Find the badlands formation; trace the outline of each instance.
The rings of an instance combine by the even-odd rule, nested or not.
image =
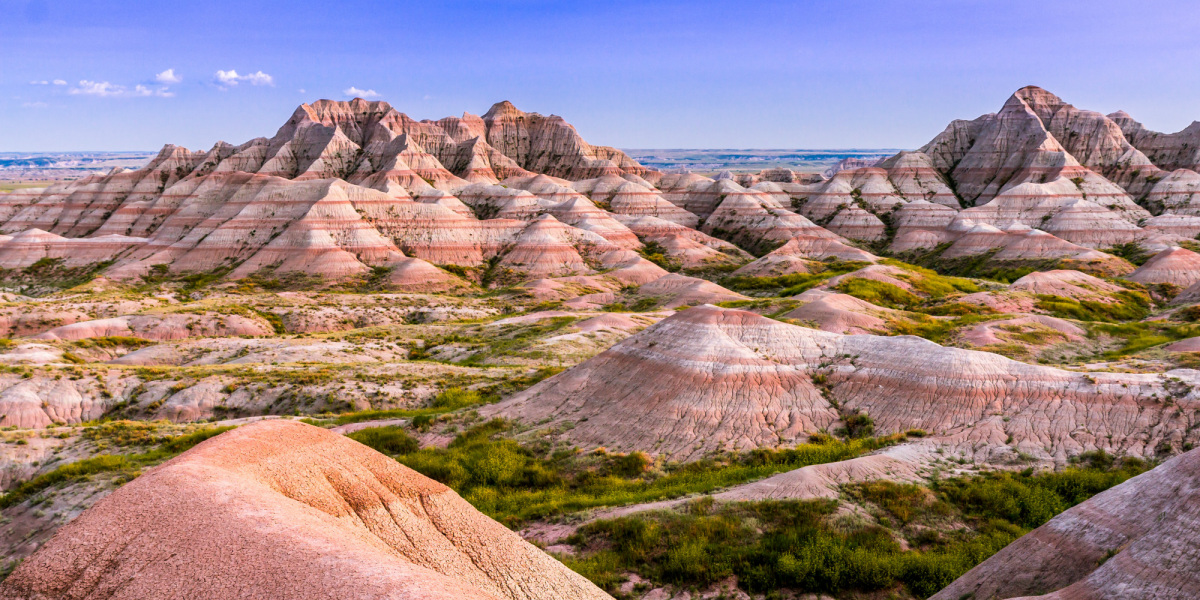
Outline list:
[[[276,420],[254,423],[199,445],[110,495],[72,523],[0,585],[0,598],[214,598],[227,597],[314,598],[531,599],[596,600],[609,597],[595,586],[473,508],[450,489],[340,435],[300,423]]]
[[[567,121],[499,103],[483,114],[417,122],[383,102],[325,100],[300,106],[273,136],[196,151],[168,145],[147,165],[0,196],[0,598],[192,597],[647,598],[826,594],[836,597],[1195,597],[1194,556],[1170,540],[1192,540],[1187,524],[1200,431],[1200,158],[1194,126],[1175,134],[1152,133],[1126,114],[1084,111],[1037,87],[1021,88],[993,114],[952,123],[923,147],[878,160],[846,161],[824,175],[774,168],[755,173],[664,173],[646,168],[619,150],[587,143]]]

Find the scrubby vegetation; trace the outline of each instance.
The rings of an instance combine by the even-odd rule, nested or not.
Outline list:
[[[670,258],[670,253],[660,243],[653,241],[644,242],[642,248],[637,251],[643,257],[667,271],[672,272],[676,272],[680,270],[681,264],[677,261]]]
[[[1129,291],[1115,292],[1115,301],[1107,302],[1088,300],[1078,300],[1050,295],[1037,295],[1036,308],[1057,317],[1074,319],[1084,321],[1096,321],[1115,322],[1141,320],[1150,314],[1150,300],[1143,292]]]
[[[9,508],[45,490],[55,486],[67,485],[101,473],[116,473],[129,480],[137,476],[141,469],[162,462],[187,450],[207,439],[233,428],[232,426],[206,428],[171,438],[151,450],[133,455],[109,454],[102,454],[61,466],[51,471],[38,476],[19,485],[0,497],[0,508]]]
[[[771,277],[734,276],[725,279],[720,283],[731,290],[761,294],[774,292],[773,295],[786,296],[797,295],[833,277],[855,271],[869,265],[870,263],[850,261],[831,261],[824,263],[815,263],[814,273],[800,273]]]
[[[996,473],[942,480],[928,487],[883,481],[847,486],[843,498],[866,509],[871,519],[837,511],[837,501],[767,501],[718,505],[707,499],[692,502],[681,511],[644,513],[586,524],[569,540],[579,552],[565,563],[612,593],[630,571],[658,585],[671,584],[684,589],[701,588],[735,575],[740,586],[750,593],[771,593],[784,589],[805,593],[872,592],[885,589],[926,598],[1024,533],[1066,509],[1149,468],[1136,460],[1113,464],[1111,457],[1098,454],[1090,464],[1055,472]]]
[[[346,436],[374,449],[381,453],[389,455],[406,454],[416,451],[419,447],[419,443],[409,435],[403,427],[395,426],[368,428],[355,432],[350,433]]]
[[[1090,331],[1091,336],[1105,336],[1117,339],[1121,345],[1117,348],[1106,353],[1104,358],[1117,359],[1156,346],[1200,335],[1200,323],[1179,324],[1166,321],[1145,321],[1133,323],[1113,324],[1098,323],[1091,326]]]
[[[923,302],[921,298],[893,284],[864,278],[849,278],[838,284],[834,289],[838,291],[858,298],[875,305],[897,309],[915,308]]]
[[[544,445],[525,446],[497,435],[509,431],[510,424],[495,419],[475,426],[459,434],[446,448],[430,448],[407,452],[392,452],[400,462],[455,489],[481,511],[512,527],[528,521],[597,507],[616,506],[668,499],[709,491],[807,465],[845,460],[906,439],[904,434],[878,438],[870,437],[870,430],[860,428],[861,437],[844,441],[820,435],[813,442],[782,450],[763,449],[685,464],[652,463],[645,454],[615,454],[600,450],[588,453],[567,449],[553,449]],[[407,444],[393,431],[370,433],[369,429],[358,432],[355,439],[367,444]]]

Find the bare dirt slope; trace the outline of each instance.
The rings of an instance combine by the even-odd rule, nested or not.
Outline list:
[[[309,425],[278,420],[254,423],[214,438],[119,489],[72,522],[21,566],[0,586],[0,598],[231,598],[238,597],[305,598],[393,598],[600,599],[608,597],[597,588],[470,506],[451,490],[351,440]]]
[[[946,347],[912,336],[840,335],[791,325],[744,311],[705,306],[677,313],[578,365],[482,412],[537,424],[584,448],[601,446],[620,451],[640,450],[688,460],[721,450],[793,445],[817,430],[838,428],[848,415],[869,414],[882,434],[920,428],[939,437],[943,444],[978,458],[1002,460],[1018,451],[1059,462],[1081,452],[1100,449],[1136,456],[1152,455],[1161,444],[1181,444],[1195,436],[1190,419],[1200,397],[1187,382],[1196,382],[1200,373],[1180,369],[1163,374],[1081,373],[1017,362],[995,354]]]

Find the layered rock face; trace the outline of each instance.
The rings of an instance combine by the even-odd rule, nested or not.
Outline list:
[[[162,267],[176,273],[223,270],[233,279],[261,273],[301,273],[336,282],[385,270],[388,285],[419,291],[438,291],[464,284],[461,280],[425,261],[481,268],[490,261],[518,277],[585,274],[637,261],[637,257],[614,251],[640,248],[637,235],[555,175],[592,179],[589,189],[619,214],[663,218],[692,229],[698,218],[661,198],[657,190],[639,176],[647,171],[618,150],[590,146],[561,118],[522,112],[504,102],[484,115],[416,122],[382,102],[320,102],[302,105],[271,139],[259,138],[238,146],[220,143],[206,153],[168,146],[143,170],[121,171],[3,198],[0,244],[0,266],[17,270],[48,259],[70,268],[112,261],[106,274],[119,279],[136,279]]]
[[[1200,503],[1200,451],[1191,451],[1067,510],[1000,551],[933,596],[933,600],[955,600],[961,598],[1039,598],[1059,600],[1082,598],[1129,598],[1186,599],[1200,597],[1200,554],[1193,540],[1200,534],[1196,513]]]
[[[1200,254],[1175,246],[1156,255],[1128,276],[1130,280],[1145,284],[1160,283],[1168,283],[1182,288],[1186,288],[1200,281]]]
[[[781,323],[749,312],[702,306],[672,316],[583,363],[483,412],[549,428],[569,423],[561,436],[580,447],[599,446],[621,451],[640,450],[679,459],[695,459],[714,451],[794,445],[812,432],[836,426],[844,415],[865,411],[884,434],[920,428],[940,438],[938,442],[983,459],[1011,457],[1015,451],[1062,462],[1073,454],[1096,449],[1137,456],[1153,455],[1158,444],[1180,445],[1198,434],[1189,433],[1191,410],[1200,406],[1200,391],[1168,384],[1168,376],[1200,384],[1200,375],[1191,370],[1158,375],[1073,372],[1016,362],[994,354],[943,347],[919,338],[834,334]],[[1156,400],[1168,396],[1184,411]]]
[[[63,528],[0,585],[0,597],[18,599],[91,598],[355,598],[438,599],[481,598],[504,600],[604,599],[610,596],[499,524],[482,515],[451,490],[354,441],[322,429],[291,421],[269,420],[246,425],[212,439],[142,476],[106,497]]]
[[[1185,169],[1192,171],[1200,171],[1200,122],[1194,122],[1184,129],[1176,133],[1166,134],[1149,130],[1122,110],[1108,116],[1112,121],[1119,125],[1123,133],[1130,143],[1141,151],[1162,169],[1170,171]]]
[[[637,260],[612,250],[636,251],[649,242],[681,268],[700,270],[744,265],[754,255],[770,254],[741,274],[794,272],[805,266],[796,259],[874,259],[863,247],[967,261],[1038,264],[1050,261],[1111,276],[1128,274],[1133,266],[1105,251],[1135,246],[1156,253],[1190,242],[1200,233],[1200,175],[1189,169],[1190,128],[1166,141],[1122,115],[1105,115],[1076,108],[1039,87],[1019,89],[996,113],[954,123],[918,151],[901,153],[867,166],[843,165],[827,178],[782,171],[710,177],[649,171],[616,149],[590,145],[561,117],[527,113],[504,101],[483,114],[417,122],[383,102],[324,100],[300,106],[272,138],[256,138],[239,146],[221,143],[202,153],[168,145],[147,167],[0,196],[0,268],[23,269],[44,260],[72,269],[110,262],[108,276],[135,280],[164,265],[173,273],[222,270],[235,279],[263,272],[306,273],[336,282],[389,270],[389,284],[423,290],[449,289],[464,284],[434,264],[477,269],[470,277],[491,282],[589,275]],[[548,215],[566,228],[549,237],[539,220]]]
[[[1184,156],[1190,128],[1159,144],[1157,152],[1142,151],[1164,136],[1145,132],[1126,115],[1109,115],[1079,109],[1043,89],[1030,86],[1017,91],[997,113],[954,123],[917,152],[904,152],[868,167],[835,170],[826,182],[794,186],[788,190],[799,213],[842,237],[873,243],[885,242],[892,252],[919,253],[947,244],[955,245],[943,257],[959,258],[990,253],[989,258],[998,262],[1052,260],[1112,275],[1128,273],[1133,267],[1093,250],[1133,244],[1157,253],[1200,233],[1200,224],[1186,220],[1200,212],[1196,197],[1200,179]]]

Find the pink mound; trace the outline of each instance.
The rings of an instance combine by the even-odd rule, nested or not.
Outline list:
[[[1125,290],[1121,287],[1096,277],[1072,270],[1054,270],[1043,272],[1034,272],[1020,278],[1010,285],[1010,291],[1059,296],[1079,300],[1110,300],[1109,294]]]
[[[912,291],[913,285],[895,276],[906,273],[903,269],[888,265],[870,265],[861,269],[831,278],[822,284],[822,288],[833,288],[848,280],[855,279],[865,279],[893,285],[907,291]]]
[[[419,599],[608,599],[608,595],[469,505],[451,490],[354,441],[322,429],[291,421],[269,420],[246,425],[204,443],[120,488],[64,527],[0,586],[0,597],[18,599],[270,598],[283,599],[342,598]]]
[[[802,321],[811,321],[824,331],[847,334],[875,333],[887,331],[887,319],[901,312],[878,306],[846,294],[835,293],[822,290],[808,290],[796,298],[807,303],[784,315],[785,317]]]
[[[959,451],[986,458],[993,453],[1011,458],[1013,449],[1062,462],[1075,453],[1096,449],[1141,456],[1153,455],[1160,444],[1200,441],[1200,431],[1188,427],[1189,412],[1200,408],[1200,395],[1174,396],[1176,404],[1162,403],[1168,385],[1159,374],[1081,373],[1013,361],[995,354],[943,347],[913,336],[842,335],[791,325],[745,311],[703,306],[680,312],[622,341],[606,351],[503,402],[483,408],[482,413],[513,418],[544,428],[583,448],[602,446],[619,451],[642,450],[680,459],[694,459],[715,451],[795,444],[811,432],[833,426],[845,411],[867,411],[882,434],[918,428],[940,436]],[[1171,372],[1188,386],[1200,386],[1200,374],[1182,370]]]
[[[1200,352],[1200,337],[1192,337],[1172,344],[1166,347],[1167,350],[1177,352]]]
[[[1188,287],[1200,281],[1200,254],[1178,247],[1173,247],[1156,255],[1128,276],[1129,280],[1145,284],[1158,283],[1169,283],[1184,288]]]
[[[999,313],[1028,313],[1033,311],[1036,303],[1034,296],[1030,294],[1003,292],[976,292],[959,298],[958,302],[969,304],[974,304],[990,308]]]
[[[799,235],[790,240],[782,246],[736,271],[735,275],[746,276],[771,276],[795,273],[809,272],[808,262],[833,259],[851,261],[875,262],[878,258],[870,253],[848,245],[840,241],[826,237]]]
[[[1065,320],[1043,315],[1027,315],[1015,318],[984,322],[973,327],[961,335],[962,340],[971,345],[979,347],[1009,343],[1008,335],[1022,332],[1044,330],[1062,335],[1050,336],[1049,342],[1068,340],[1077,342],[1087,335],[1085,330]]]
[[[746,297],[714,283],[701,279],[672,273],[640,286],[638,293],[643,296],[664,298],[668,301],[663,305],[667,308],[746,299]]]
[[[581,331],[586,333],[604,330],[614,330],[629,331],[643,327],[642,323],[639,323],[627,315],[616,313],[609,313],[578,322],[575,326]]]
[[[181,314],[163,315],[135,315],[79,322],[55,328],[34,336],[35,339],[54,340],[78,340],[110,336],[133,337],[157,341],[177,340],[192,337],[230,337],[246,335],[255,336],[274,335],[274,329],[263,319],[232,315],[207,314],[203,315]]]

